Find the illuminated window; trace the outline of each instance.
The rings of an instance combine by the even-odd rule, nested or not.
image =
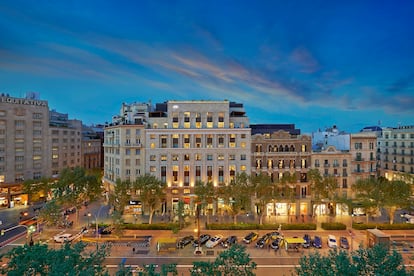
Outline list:
[[[186,134],[184,136],[184,148],[190,148],[190,135]]]
[[[184,128],[189,128],[191,127],[190,122],[190,112],[184,112]]]
[[[160,156],[161,161],[167,161],[167,155],[161,155],[161,158]]]
[[[202,136],[198,134],[198,135],[195,136],[195,144],[196,148],[201,148],[202,146]]]
[[[241,165],[240,168],[241,171],[246,171],[246,166],[245,165]]]
[[[236,147],[236,135],[234,134],[230,134],[229,137],[229,147],[232,148]]]
[[[218,160],[224,160],[224,155],[222,154],[218,154],[217,159]]]
[[[224,113],[222,112],[221,111],[218,115],[218,128],[224,128]]]
[[[196,113],[195,116],[195,127],[197,128],[201,128],[202,126],[201,117],[201,113]]]
[[[211,112],[207,112],[207,123],[206,127],[209,128],[213,128],[213,114]]]
[[[206,147],[208,148],[212,148],[213,146],[213,135],[210,134],[206,136]]]
[[[202,154],[195,154],[195,160],[197,161],[201,161],[202,159]]]

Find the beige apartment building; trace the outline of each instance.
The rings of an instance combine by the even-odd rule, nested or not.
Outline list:
[[[294,202],[288,199],[281,199],[267,204],[266,212],[266,216],[270,217],[279,215],[288,216],[306,215],[311,214],[310,197],[310,191],[307,178],[307,174],[311,164],[311,137],[307,135],[292,134],[284,130],[280,130],[276,132],[268,133],[256,134],[252,136],[251,155],[252,153],[250,174],[268,174],[274,182],[280,181],[284,173],[290,173],[290,175],[295,175],[297,183],[294,184],[295,198]]]
[[[337,150],[335,146],[328,146],[317,151],[312,151],[312,169],[318,169],[322,177],[334,177],[337,182],[337,187],[336,195],[340,198],[352,198],[352,189],[351,191],[352,183],[352,154],[347,150]],[[331,214],[342,215],[349,215],[348,205],[344,204],[333,204],[327,199],[322,199],[322,202],[313,202],[313,214],[318,216]],[[337,208],[334,211],[333,208]]]
[[[382,135],[379,139],[381,170],[381,175],[390,180],[398,180],[400,179],[410,181],[410,179],[406,177],[407,175],[414,176],[414,126],[401,126],[393,128],[382,128]]]
[[[167,184],[167,198],[160,211],[163,212],[176,210],[179,199],[183,201],[185,210],[188,214],[194,212],[195,205],[194,186],[196,181],[211,182],[217,187],[228,184],[238,173],[247,172],[250,165],[250,130],[248,126],[248,120],[242,104],[225,101],[169,101],[157,104],[154,109],[150,104],[123,104],[120,115],[114,116],[113,123],[105,128],[105,159],[104,180],[109,184],[114,184],[117,179],[124,180],[128,179],[133,180],[138,176],[149,173]],[[217,204],[209,207],[215,212],[222,207],[223,200],[218,199]]]
[[[68,118],[68,114],[59,113],[53,110],[50,113],[49,127],[51,151],[52,173],[52,177],[57,177],[64,168],[71,168],[80,167],[82,163],[81,149],[82,145],[82,122],[78,120],[72,120]]]
[[[28,200],[27,195],[21,195],[21,185],[25,180],[32,179],[39,179],[43,177],[47,177],[51,175],[51,163],[49,141],[49,114],[48,101],[40,100],[35,93],[30,93],[24,98],[20,98],[12,97],[7,94],[1,94],[0,99],[0,205],[13,207],[14,204],[26,204]]]

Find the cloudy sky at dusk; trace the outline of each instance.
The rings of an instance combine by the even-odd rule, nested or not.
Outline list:
[[[48,100],[50,108],[65,113],[88,124],[109,122],[112,116],[118,113],[122,102],[163,102],[167,100],[229,100],[244,103],[251,123],[293,123],[305,133],[336,124],[339,129],[354,132],[368,125],[396,126],[414,125],[414,1],[228,1],[222,0],[196,1],[192,0],[150,1],[33,1],[7,0],[0,3],[0,91],[20,98],[28,91],[37,91],[43,100]]]

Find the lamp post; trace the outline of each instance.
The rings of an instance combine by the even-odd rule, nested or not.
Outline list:
[[[200,243],[200,206],[201,205],[197,204],[197,229],[194,230],[197,232],[198,240],[197,247],[195,249],[194,254],[197,255],[201,255],[202,253],[202,251]]]
[[[351,214],[351,227],[350,231],[351,241],[351,251],[353,251],[353,235],[354,237],[353,232],[353,220],[354,214]]]
[[[89,229],[90,224],[90,220],[91,214],[89,211],[87,215],[88,219],[88,224],[87,225]]]

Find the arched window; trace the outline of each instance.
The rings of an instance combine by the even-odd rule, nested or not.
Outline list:
[[[285,145],[285,150],[283,151],[288,152],[289,152],[289,146],[287,145]]]
[[[290,152],[295,152],[295,148],[292,144],[290,147]]]
[[[279,150],[279,152],[283,152],[283,147],[284,146],[280,145]]]

